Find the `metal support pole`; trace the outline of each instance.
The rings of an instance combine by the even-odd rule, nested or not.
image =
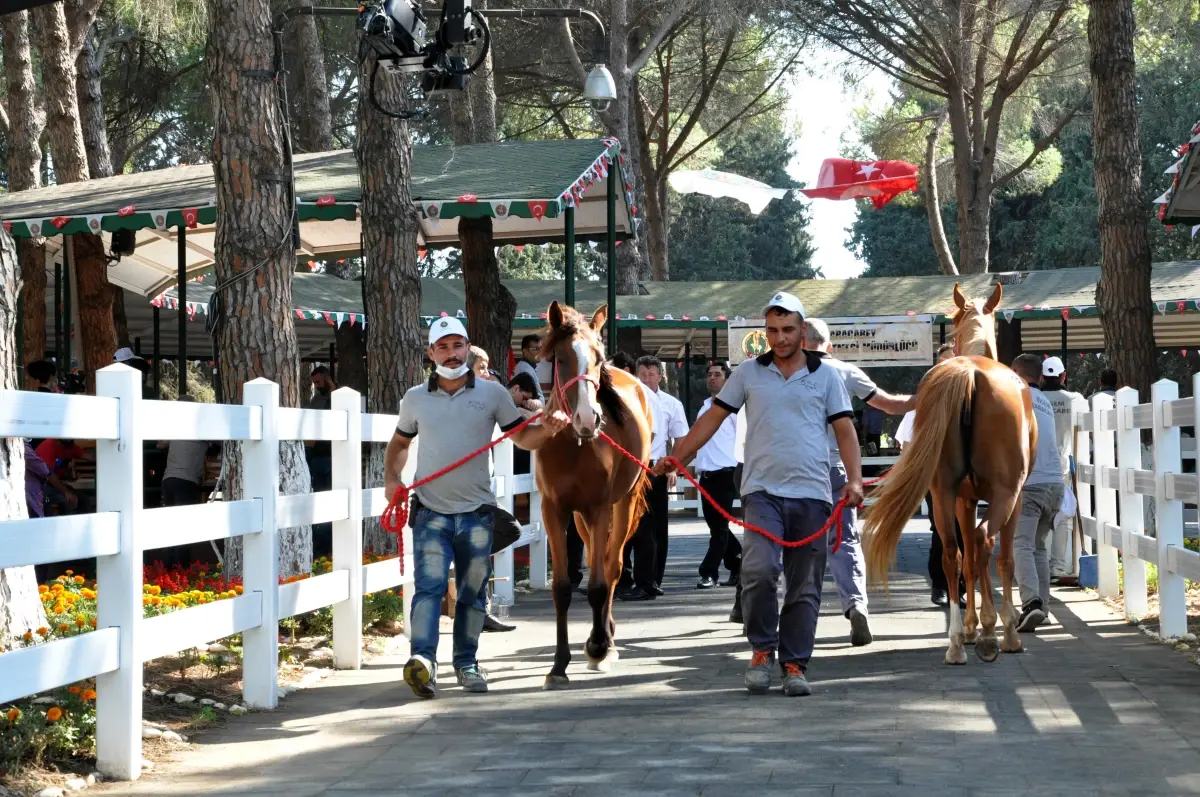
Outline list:
[[[939,324],[939,345],[945,344],[946,340],[946,325],[943,321],[943,323]]]
[[[157,399],[161,397],[160,389],[161,325],[160,308],[154,305],[153,312],[152,376],[154,393],[154,398]]]
[[[63,277],[63,266],[61,262],[55,262],[55,286],[54,317],[55,329],[54,346],[56,373],[59,377],[63,376],[64,349],[63,344],[63,298],[64,294]]]
[[[328,364],[331,379],[336,383],[336,343],[331,343],[329,347]]]
[[[691,408],[691,345],[689,341],[684,348],[683,385],[683,403],[685,411],[685,416],[690,426],[694,421]]]
[[[575,307],[576,294],[575,281],[576,277],[575,248],[575,207],[566,207],[564,214],[565,246],[564,268],[565,276],[565,301],[568,306]]]
[[[1066,318],[1061,319],[1061,358],[1063,359],[1064,365],[1067,361],[1068,355],[1068,322]]]
[[[718,346],[719,342],[718,335],[718,329],[714,327],[711,331],[711,362],[718,363]]]
[[[618,349],[617,329],[618,325],[616,278],[616,183],[620,176],[619,161],[614,158],[613,167],[609,172],[607,179],[607,239],[608,249],[607,258],[608,346],[610,353],[615,353]]]
[[[177,235],[177,269],[178,295],[179,365],[178,388],[177,395],[183,395],[187,393],[187,330],[186,285],[187,280],[186,269],[186,229],[185,225],[179,225]]]

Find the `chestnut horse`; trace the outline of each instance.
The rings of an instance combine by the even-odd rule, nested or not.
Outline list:
[[[925,375],[919,387],[913,437],[882,487],[873,492],[876,502],[867,515],[863,534],[869,578],[884,581],[902,531],[928,490],[932,492],[934,517],[943,545],[943,566],[950,592],[949,646],[944,659],[947,664],[966,664],[964,642],[974,640],[976,653],[983,661],[995,661],[1000,651],[1019,652],[1023,648],[1016,629],[1017,612],[1012,599],[1013,541],[1021,489],[1032,465],[1038,437],[1027,384],[1007,367],[998,363],[993,312],[1003,297],[999,283],[988,301],[966,300],[955,283],[955,357],[935,366]],[[997,645],[995,611],[989,565],[998,530],[1002,544],[997,565],[1002,582],[1004,641]],[[963,535],[963,574],[967,587],[967,612],[965,629],[958,603],[958,554],[954,530],[956,516]],[[976,527],[978,501],[988,502],[985,521]],[[974,583],[979,579],[981,610],[977,620]]]
[[[549,330],[542,342],[541,357],[554,362],[554,390],[548,400],[547,412],[559,408],[572,417],[572,426],[545,443],[537,452],[536,480],[542,499],[542,517],[552,557],[557,636],[554,664],[544,683],[547,690],[567,685],[566,668],[570,660],[567,615],[573,591],[567,569],[566,528],[573,513],[578,531],[586,545],[590,573],[587,596],[593,615],[593,628],[585,646],[591,670],[606,670],[617,657],[612,609],[614,591],[621,573],[624,548],[646,507],[644,492],[647,481],[644,471],[601,438],[601,432],[645,463],[649,461],[651,440],[650,409],[640,383],[626,371],[607,366],[600,334],[607,316],[607,305],[600,307],[590,320],[573,309],[553,302],[548,310]]]

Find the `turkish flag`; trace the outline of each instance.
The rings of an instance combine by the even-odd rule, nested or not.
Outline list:
[[[901,161],[884,160],[876,161],[859,161],[837,158],[830,158],[823,161],[816,188],[800,189],[807,197],[837,200],[864,198],[869,198],[878,210],[899,194],[916,190],[918,169],[916,165]]]

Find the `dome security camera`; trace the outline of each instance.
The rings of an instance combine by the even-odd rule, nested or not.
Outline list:
[[[605,111],[612,102],[616,100],[616,93],[615,82],[611,73],[604,64],[596,64],[587,76],[583,93],[584,98],[595,111]]]

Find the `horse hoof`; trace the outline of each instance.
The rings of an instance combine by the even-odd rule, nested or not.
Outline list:
[[[979,634],[978,630],[974,630],[970,631],[964,631],[964,642],[969,644],[976,643],[979,638]]]
[[[945,656],[944,663],[948,665],[965,665],[967,662],[966,650],[960,647],[956,653],[953,649],[948,649]]]
[[[984,662],[993,662],[999,657],[999,644],[995,637],[982,637],[975,644],[975,651],[977,656]]]
[[[1019,639],[1011,643],[1006,639],[1001,646],[1001,650],[1005,653],[1010,653],[1010,654],[1023,652],[1023,645]]]
[[[591,671],[602,672],[602,673],[611,671],[612,667],[619,659],[619,654],[614,646],[608,652],[604,658],[598,659],[589,659],[587,669]]]
[[[565,675],[556,675],[551,673],[546,676],[543,691],[553,691],[567,688],[569,685],[569,678]]]

